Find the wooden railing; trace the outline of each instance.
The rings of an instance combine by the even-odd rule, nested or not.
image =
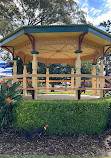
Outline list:
[[[85,74],[29,74],[23,75],[24,74],[20,75],[18,75],[12,76],[4,77],[2,78],[8,80],[16,78],[20,79],[18,78],[29,77],[78,77],[93,78],[107,79],[111,79],[111,77],[109,76],[101,76],[97,75]]]
[[[101,95],[99,96],[104,96],[104,92],[110,90],[111,90],[111,87],[103,87],[101,86],[101,82],[102,80],[100,79],[103,79],[104,82],[105,79],[110,81],[111,77],[109,76],[92,75],[90,74],[25,74],[27,75],[21,74],[23,75],[17,75],[5,77],[2,78],[5,80],[11,80],[15,79],[21,82],[23,82],[23,78],[27,78],[27,83],[30,82],[32,82],[32,77],[38,77],[36,78],[42,77],[46,78],[46,81],[45,79],[41,80],[37,79],[37,82],[47,82],[47,78],[48,76],[49,78],[49,83],[56,82],[71,82],[71,79],[63,80],[59,79],[61,80],[50,80],[50,77],[66,77],[70,78],[72,77],[76,77],[77,80],[77,77],[82,77],[86,80],[81,80],[81,82],[92,82],[92,78],[94,78],[96,82],[96,87],[92,88],[94,87],[84,87],[86,86],[80,87],[76,87],[75,84],[73,88],[71,87],[61,86],[63,87],[36,87],[38,88],[28,87],[28,86],[24,88],[21,85],[18,89],[29,91],[31,91],[33,95],[36,90],[38,91],[42,90],[40,91],[55,90],[60,90],[65,91],[63,90],[67,91],[66,90],[72,91],[74,90],[78,91],[78,99],[80,96],[81,92],[88,90],[91,90],[93,93],[93,90],[95,90],[97,95],[100,94],[97,92],[101,92]],[[88,77],[89,79],[89,80],[87,79]]]
[[[79,77],[90,78],[89,80],[85,80],[85,82],[92,82],[92,78],[95,78],[96,80],[99,79],[99,80],[101,79],[105,79],[110,80],[111,78],[111,77],[107,76],[102,76],[87,74],[29,74],[23,75],[25,74],[22,74],[18,75],[11,76],[5,77],[2,78],[5,80],[13,80],[15,78],[22,82],[23,82],[23,78],[26,77],[28,82],[32,82],[32,79],[28,79],[34,77],[69,77],[67,78],[72,77]],[[75,88],[67,87],[68,88],[64,87],[66,88],[62,87],[59,88],[55,87],[49,87],[49,90],[58,90],[56,89],[60,90],[58,89],[65,90],[63,89],[67,90],[65,89],[70,90],[74,90],[78,89],[83,90],[101,90],[104,88],[98,87],[94,88],[90,87],[80,87],[82,88],[78,87],[80,88],[73,87]],[[49,80],[50,84],[52,82],[71,82],[71,80],[67,79],[69,80]],[[37,90],[46,90],[46,87],[37,87]],[[46,80],[36,80],[39,82],[46,82]],[[27,90],[30,89],[30,90],[35,88],[26,88]],[[22,87],[18,88],[21,89],[25,89]],[[84,80],[81,80],[81,82],[84,82]],[[109,87],[108,88],[109,90]]]

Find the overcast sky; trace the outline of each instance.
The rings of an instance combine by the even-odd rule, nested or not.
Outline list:
[[[91,22],[94,26],[98,27],[99,23],[104,21],[111,20],[111,0],[76,0],[76,1],[81,8],[87,13],[87,21]],[[104,28],[100,27],[98,28],[102,29]]]

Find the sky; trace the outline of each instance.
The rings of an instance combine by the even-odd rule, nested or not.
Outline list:
[[[100,23],[101,22],[109,20],[111,20],[111,0],[75,0],[81,8],[83,10],[87,13],[87,21],[88,21],[94,25],[95,26],[105,31],[103,28],[104,27],[98,27],[98,26]]]

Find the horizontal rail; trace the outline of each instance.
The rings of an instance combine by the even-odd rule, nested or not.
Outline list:
[[[49,82],[71,82],[71,80],[49,80]],[[37,80],[37,82],[46,82],[46,80]],[[85,80],[85,82],[92,82],[92,80]],[[32,82],[32,79],[29,79],[26,81],[31,82]],[[22,82],[24,80],[22,79],[17,79]],[[81,82],[84,82],[84,80],[81,80]]]
[[[109,79],[111,79],[111,77],[107,76],[94,75],[88,74],[28,74],[24,75],[17,75],[5,77],[2,78],[4,79],[8,79],[6,80],[11,79],[17,78],[32,77],[79,77],[94,78]]]
[[[49,87],[48,90],[111,90],[111,88],[79,88],[73,87],[75,88],[68,87],[64,88],[66,87]],[[48,88],[44,87],[30,88],[28,88],[18,87],[18,89],[23,90],[45,90]]]

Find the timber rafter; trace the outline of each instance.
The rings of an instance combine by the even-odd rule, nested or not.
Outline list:
[[[31,43],[32,47],[32,50],[35,51],[35,37],[29,34],[30,33],[25,33],[25,34],[29,39]]]
[[[105,45],[103,46],[103,58],[110,48],[111,48],[111,45]],[[107,47],[107,48],[106,47]],[[106,49],[105,48],[106,48]]]
[[[81,50],[82,43],[85,36],[88,32],[86,31],[80,35],[79,38],[79,50]]]
[[[12,54],[12,55],[14,59],[14,47],[12,46],[2,46],[2,48],[4,48]]]

